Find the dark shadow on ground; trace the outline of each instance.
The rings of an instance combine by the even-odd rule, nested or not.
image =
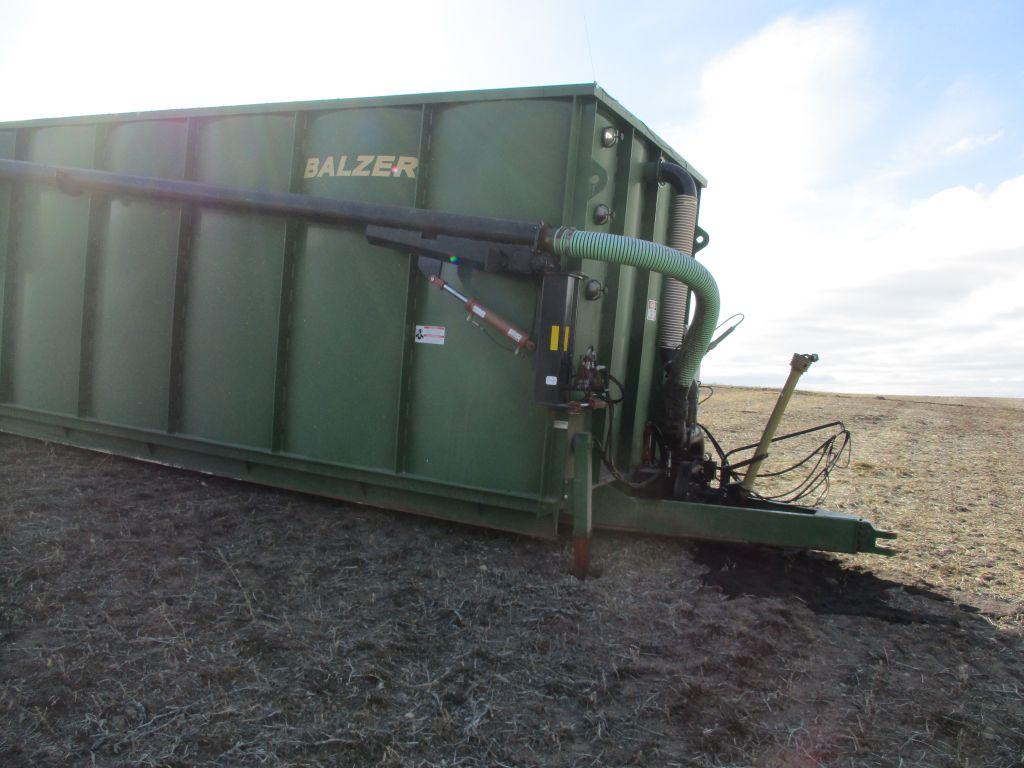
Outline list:
[[[849,566],[827,555],[810,552],[795,553],[758,547],[707,542],[700,542],[693,545],[692,558],[709,569],[700,579],[705,586],[719,588],[729,599],[745,595],[764,597],[795,597],[815,613],[871,617],[899,624],[919,623],[959,626],[962,617],[983,612],[977,607],[961,603],[926,586],[905,584],[877,577],[868,570]],[[947,608],[956,608],[957,612],[929,610],[927,602],[921,609],[910,609],[893,605],[893,598],[899,591],[922,598]]]

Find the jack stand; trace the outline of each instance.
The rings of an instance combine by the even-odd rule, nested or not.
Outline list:
[[[592,530],[592,441],[589,433],[578,433],[573,437],[572,448],[574,463],[574,473],[572,481],[573,538],[573,551],[574,555],[573,572],[576,577],[582,580],[586,577],[589,568],[590,554],[590,541]]]

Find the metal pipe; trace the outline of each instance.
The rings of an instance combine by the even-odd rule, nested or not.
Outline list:
[[[427,235],[441,234],[511,244],[537,246],[542,224],[431,211],[406,207],[337,200],[318,196],[260,191],[196,182],[128,175],[96,170],[48,165],[0,158],[0,179],[52,184],[71,195],[91,191],[112,195],[124,195],[283,217],[315,223],[357,228],[371,224],[421,232]]]
[[[659,183],[666,182],[672,187],[674,193],[670,205],[670,220],[668,234],[668,246],[692,257],[694,253],[694,244],[698,207],[698,195],[696,183],[687,171],[679,165],[661,160],[654,164],[653,174]],[[661,321],[658,328],[657,343],[659,348],[673,354],[679,348],[687,331],[689,309],[690,289],[686,284],[670,276],[665,276],[662,291]]]
[[[752,489],[762,464],[767,455],[768,448],[772,441],[801,375],[809,368],[812,363],[818,360],[818,354],[794,354],[791,363],[791,371],[779,396],[767,423],[755,452],[753,461],[748,467],[741,485],[744,492],[749,493]]]
[[[661,321],[658,328],[657,343],[659,348],[672,354],[681,344],[687,328],[689,301],[689,286],[674,278],[667,276],[663,283],[662,294]],[[670,220],[667,245],[689,256],[693,256],[697,211],[697,199],[695,195],[677,192],[673,196],[670,207]]]
[[[679,380],[680,348],[686,336],[689,316],[690,289],[688,285],[674,277],[666,275],[662,287],[660,319],[657,332],[657,344],[663,358],[672,362],[672,370],[664,390],[664,433],[672,445],[681,444],[688,447],[696,430],[697,384],[693,380],[685,387],[675,384]],[[660,160],[648,165],[647,174],[659,183],[668,182],[673,191],[670,207],[670,218],[667,241],[668,246],[690,257],[694,255],[694,242],[698,207],[697,186],[688,172],[680,166]]]
[[[647,164],[644,170],[645,178],[649,181],[670,184],[677,195],[684,195],[697,198],[697,186],[689,172],[680,165],[660,160]]]

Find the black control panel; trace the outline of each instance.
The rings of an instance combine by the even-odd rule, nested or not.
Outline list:
[[[573,351],[580,276],[569,273],[558,273],[552,272],[544,275],[541,292],[540,312],[536,338],[537,348],[534,354],[535,370],[534,390],[536,403],[544,405],[563,405],[570,397],[573,374]]]

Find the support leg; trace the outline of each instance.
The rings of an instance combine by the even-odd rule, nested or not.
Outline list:
[[[589,433],[579,433],[573,437],[572,447],[574,463],[574,472],[572,488],[574,565],[574,574],[581,579],[586,577],[589,565],[590,555],[589,549],[592,527],[592,458],[591,437]]]

